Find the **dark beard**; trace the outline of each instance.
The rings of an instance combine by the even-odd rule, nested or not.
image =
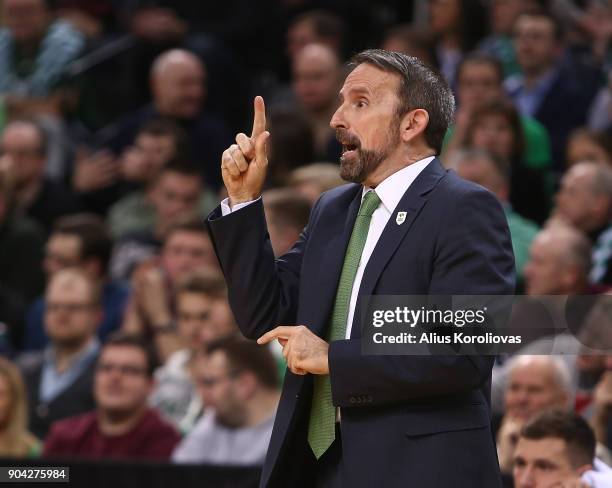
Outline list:
[[[370,174],[378,168],[388,155],[388,151],[384,151],[364,150],[360,148],[355,151],[357,151],[358,157],[356,161],[346,162],[341,158],[340,163],[340,176],[346,181],[357,183],[362,183],[366,178]]]

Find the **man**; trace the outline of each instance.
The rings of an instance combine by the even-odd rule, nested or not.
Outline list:
[[[215,340],[236,333],[236,328],[227,299],[227,290],[222,276],[216,271],[209,270],[194,273],[179,283],[175,294],[176,308],[176,329],[182,341],[181,348],[172,354],[163,366],[155,372],[156,385],[149,400],[150,405],[156,408],[168,418],[181,432],[186,433],[190,431],[201,414],[202,404],[193,374],[197,352]]]
[[[504,98],[503,77],[502,67],[498,60],[489,56],[481,54],[471,54],[462,60],[457,69],[457,93],[459,105],[455,118],[455,123],[449,130],[445,139],[444,153],[449,154],[460,147],[464,142],[472,114],[490,102]],[[535,170],[541,170],[549,168],[552,163],[549,138],[545,128],[536,119],[523,114],[520,119],[525,141],[525,165]]]
[[[61,270],[68,267],[76,267],[85,272],[101,291],[101,302],[103,313],[96,332],[101,341],[120,326],[129,294],[129,288],[108,278],[108,267],[113,244],[106,225],[98,216],[91,214],[76,214],[59,219],[46,245],[46,254],[43,266],[48,279]],[[43,319],[46,303],[42,296],[30,306],[26,319],[26,327],[24,349],[29,350],[39,350],[46,346],[48,339],[44,334]]]
[[[355,57],[356,67],[347,78],[340,93],[342,103],[330,121],[342,144],[341,175],[352,183],[325,193],[312,210],[308,225],[291,251],[274,262],[260,197],[266,174],[266,139],[264,106],[261,97],[255,99],[255,119],[251,139],[242,133],[222,157],[222,171],[229,198],[208,217],[212,239],[229,287],[230,303],[243,334],[264,344],[278,338],[289,366],[262,477],[261,486],[403,486],[417,479],[420,487],[459,486],[494,487],[500,484],[489,419],[489,387],[492,359],[478,356],[447,358],[361,355],[361,308],[369,295],[402,294],[511,294],[514,289],[514,262],[509,234],[502,209],[493,194],[444,170],[436,157],[453,114],[453,96],[441,78],[414,58],[386,51],[368,50]],[[454,459],[441,469],[439,459]],[[406,212],[406,221],[395,213]]]
[[[306,198],[293,190],[288,188],[274,189],[266,191],[264,196],[265,206],[264,208],[271,242],[275,256],[280,257],[290,250],[299,237],[300,233],[307,223],[311,208],[310,204]]]
[[[609,467],[595,459],[595,436],[586,421],[576,414],[561,410],[551,410],[543,413],[530,421],[521,431],[514,457],[513,477],[516,488],[546,488],[550,487],[569,488],[605,488],[612,485],[612,473]]]
[[[522,115],[534,117],[546,128],[550,137],[554,167],[560,172],[564,167],[564,155],[567,138],[572,130],[586,124],[588,109],[600,82],[599,72],[571,60],[568,54],[563,60],[563,34],[558,21],[548,14],[537,12],[522,13],[517,19],[514,28],[516,54],[522,73],[511,77],[506,81],[506,89]]]
[[[85,46],[85,39],[69,23],[62,21],[54,21],[47,0],[7,0],[2,3],[2,20],[5,27],[0,32],[0,93],[24,97],[47,97],[61,79],[68,64],[77,58]]]
[[[3,157],[14,178],[15,186],[15,205],[17,211],[26,215],[36,221],[49,232],[58,217],[79,211],[81,205],[73,194],[68,188],[45,177],[45,166],[47,158],[47,136],[41,125],[32,120],[25,119],[12,121],[5,128],[2,134],[0,143],[2,147]]]
[[[571,166],[562,178],[560,188],[556,195],[556,202],[555,215],[588,235],[593,245],[592,259],[594,264],[590,274],[591,282],[612,285],[612,169],[593,162],[581,162]]]
[[[206,73],[204,65],[194,54],[179,48],[163,52],[152,65],[150,76],[153,105],[145,107],[119,121],[111,137],[110,145],[117,153],[133,142],[138,130],[143,124],[152,119],[163,117],[173,120],[181,126],[189,138],[189,148],[194,159],[198,164],[205,181],[215,189],[220,183],[219,169],[213,165],[229,139],[229,131],[221,121],[203,112],[202,108],[206,95]]]
[[[339,58],[330,47],[320,44],[312,44],[305,47],[297,54],[293,63],[292,86],[297,103],[307,116],[313,128],[315,147],[315,158],[321,160],[335,160],[339,157],[340,148],[329,125],[329,120],[337,107],[338,97],[338,89],[341,83],[342,69]]]
[[[154,355],[142,341],[136,338],[119,334],[111,337],[103,347],[95,370],[94,393],[97,408],[93,411],[55,423],[46,439],[43,456],[48,457],[59,457],[105,459],[128,459],[167,460],[179,439],[179,435],[173,427],[162,419],[157,412],[148,408],[146,402],[153,385],[153,373],[155,366]]]
[[[524,218],[513,210],[509,201],[510,184],[509,179],[509,169],[506,164],[484,151],[474,150],[466,150],[456,154],[451,161],[451,166],[456,170],[458,175],[467,180],[479,184],[489,190],[497,196],[504,208],[511,236],[516,265],[517,281],[522,286],[523,274],[523,269],[528,259],[529,248],[538,231],[537,225],[531,221]]]
[[[345,33],[346,27],[342,19],[329,11],[323,10],[312,10],[304,13],[298,16],[292,21],[287,30],[287,53],[291,61],[294,61],[303,48],[311,44],[322,44],[328,46],[340,57],[345,39]]]
[[[51,343],[41,352],[25,354],[19,359],[23,368],[28,397],[30,429],[38,438],[44,438],[52,422],[90,410],[94,406],[92,394],[93,373],[100,346],[95,334],[101,315],[99,296],[95,283],[82,271],[74,269],[65,269],[54,274],[47,286],[45,316],[45,331]]]
[[[315,163],[298,168],[292,171],[289,177],[289,186],[307,199],[312,208],[323,192],[330,190],[345,183],[339,175],[339,168],[337,164],[331,163]]]
[[[513,357],[507,365],[502,376],[506,378],[503,392],[504,415],[497,424],[500,425],[497,435],[498,453],[501,471],[511,473],[518,433],[525,423],[547,409],[552,408],[560,408],[569,410],[573,402],[574,394],[569,369],[561,359],[551,356],[528,355]],[[493,390],[501,384],[494,382]],[[493,377],[499,381],[499,376]]]
[[[198,422],[193,431],[184,438],[172,455],[173,462],[250,466],[263,464],[270,439],[275,413],[279,399],[277,371],[275,361],[268,349],[259,347],[254,342],[228,337],[208,344],[205,355],[200,355],[196,362],[195,373],[205,405],[210,408]]]

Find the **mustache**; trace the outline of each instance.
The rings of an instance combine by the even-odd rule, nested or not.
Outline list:
[[[356,136],[352,134],[346,129],[340,128],[336,128],[336,138],[341,144],[346,146],[350,145],[359,148],[361,147],[360,141]]]

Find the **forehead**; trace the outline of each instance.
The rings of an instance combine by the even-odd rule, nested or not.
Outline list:
[[[344,97],[350,96],[351,94],[362,93],[375,97],[383,97],[387,95],[397,96],[400,80],[399,74],[384,71],[368,63],[362,63],[355,68],[347,77],[340,93]]]
[[[100,358],[101,361],[120,361],[125,364],[126,363],[142,366],[146,365],[147,360],[144,351],[143,351],[136,347],[125,345],[109,345],[111,346],[104,347],[101,353]]]
[[[516,30],[526,30],[544,32],[550,33],[552,36],[554,32],[554,26],[550,19],[545,17],[527,16],[522,16],[517,20],[516,25]]]
[[[528,439],[521,437],[516,445],[515,456],[520,456],[529,461],[540,460],[547,460],[555,464],[560,462],[569,463],[567,455],[565,441],[559,438],[552,437],[541,439]]]
[[[180,291],[177,297],[177,304],[178,308],[208,308],[211,306],[212,298],[207,294],[201,292],[187,291]]]

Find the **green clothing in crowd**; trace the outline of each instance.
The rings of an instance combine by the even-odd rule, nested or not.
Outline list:
[[[511,236],[513,250],[515,258],[517,279],[519,283],[523,281],[523,270],[529,258],[529,250],[532,242],[539,230],[538,226],[530,220],[526,219],[513,211],[509,205],[505,207],[505,212]]]

